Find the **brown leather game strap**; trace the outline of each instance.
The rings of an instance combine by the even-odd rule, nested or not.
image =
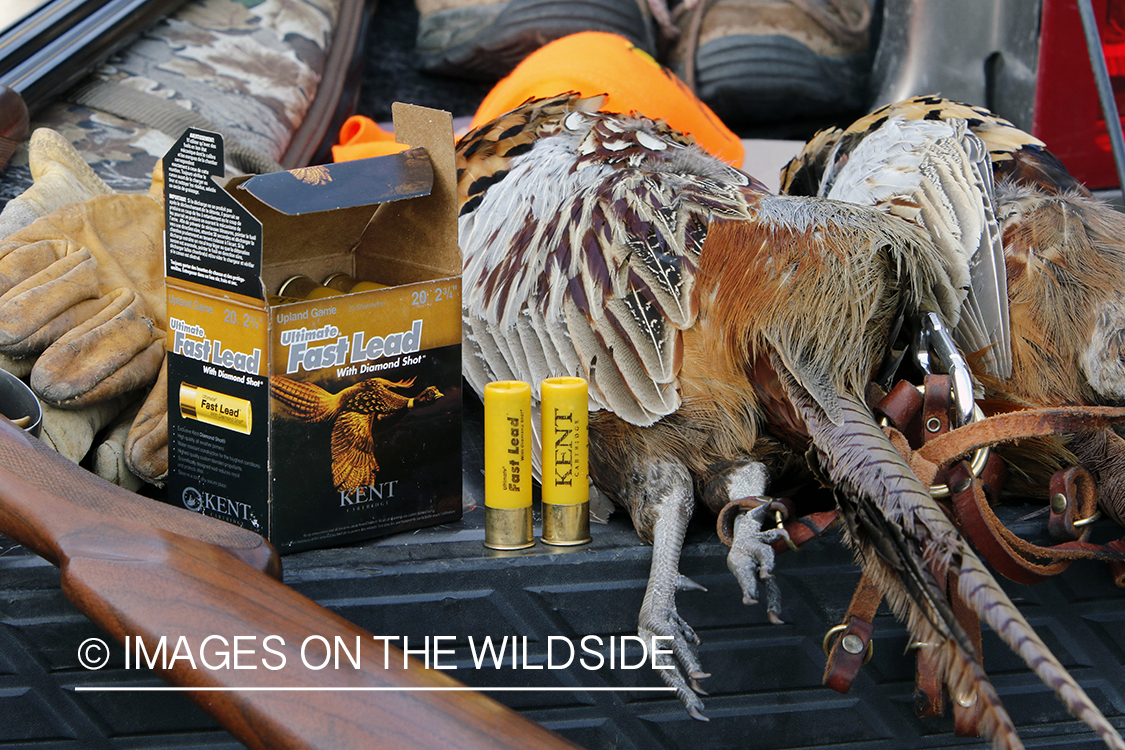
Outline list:
[[[838,514],[835,510],[810,513],[803,516],[797,516],[792,502],[786,498],[747,497],[729,501],[719,512],[716,524],[717,533],[721,541],[728,547],[732,545],[734,534],[734,522],[739,514],[768,503],[775,507],[781,518],[781,527],[789,534],[789,543],[782,539],[771,544],[776,552],[782,552],[788,549],[798,549],[812,539],[822,534],[838,520]]]
[[[823,647],[828,657],[822,680],[823,684],[841,693],[848,693],[861,666],[867,662],[871,656],[873,627],[872,621],[884,595],[872,576],[865,572],[861,577],[841,624],[829,630],[824,639]]]
[[[1062,571],[1075,559],[1093,559],[1109,562],[1117,585],[1125,584],[1125,563],[1118,559],[1125,550],[1125,541],[1099,545],[1086,542],[1090,532],[1083,520],[1093,518],[1098,495],[1092,479],[1080,466],[1061,471],[1053,478],[1051,494],[1060,510],[1056,533],[1070,537],[1064,543],[1047,547],[1026,542],[1004,526],[991,508],[987,495],[998,496],[1005,472],[1004,462],[994,453],[988,456],[978,477],[962,456],[986,447],[1027,437],[1099,429],[1125,418],[1125,409],[1086,407],[1029,410],[987,418],[956,429],[949,424],[950,388],[947,376],[929,376],[924,392],[902,381],[879,401],[877,408],[892,424],[886,428],[896,446],[925,481],[944,481],[950,496],[950,509],[976,549],[1004,575],[1019,582],[1034,583]],[[828,657],[823,683],[843,693],[849,690],[861,662],[840,647],[845,634],[854,636],[866,645],[871,636],[871,622],[881,597],[865,575],[856,591],[843,624],[829,631],[825,644]],[[944,690],[937,665],[924,648],[918,648],[916,668],[916,709],[920,716],[939,716],[944,714]],[[972,640],[979,658],[981,651],[980,621],[959,597],[955,581],[948,582],[952,609]],[[955,732],[960,736],[978,735],[978,708],[953,699]],[[840,632],[829,650],[829,638]]]
[[[962,456],[981,448],[1033,437],[1087,432],[1104,429],[1125,420],[1125,407],[1065,406],[1028,409],[993,415],[927,441],[918,451],[923,457],[944,468]]]
[[[1014,581],[1024,584],[1037,583],[1066,569],[1075,560],[1087,559],[1108,562],[1121,559],[1121,552],[1109,546],[1081,541],[1072,541],[1050,546],[1036,545],[1021,538],[1008,529],[997,517],[987,499],[980,481],[973,477],[964,461],[953,467],[950,476],[951,485],[965,487],[961,492],[954,492],[952,499],[954,511],[963,531],[981,555],[1002,574]],[[1073,467],[1070,471],[1085,473],[1081,467]]]
[[[1032,437],[1075,433],[1103,429],[1125,418],[1125,408],[1076,406],[1029,409],[990,416],[950,431],[940,415],[948,415],[950,392],[945,376],[928,376],[924,396],[909,397],[915,387],[900,383],[878,406],[892,421],[917,435],[922,443],[907,458],[911,463],[932,465],[951,493],[950,507],[960,527],[981,555],[1001,573],[1016,582],[1032,584],[1063,571],[1073,560],[1090,559],[1108,562],[1121,561],[1121,550],[1117,544],[1104,545],[1088,543],[1089,528],[1075,534],[1075,523],[1084,525],[1095,516],[1098,495],[1092,478],[1081,466],[1065,470],[1055,476],[1050,494],[1062,511],[1052,525],[1056,534],[1069,540],[1057,545],[1036,545],[1017,536],[1000,521],[989,502],[987,488],[995,495],[1003,476],[1003,463],[994,453],[989,456],[978,478],[962,457],[984,448]],[[921,407],[921,419],[914,417],[913,410]],[[922,421],[917,429],[911,425]]]

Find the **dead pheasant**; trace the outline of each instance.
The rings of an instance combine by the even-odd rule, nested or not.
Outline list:
[[[374,454],[373,432],[376,425],[386,426],[390,420],[400,418],[410,409],[436,401],[443,395],[436,386],[429,386],[416,396],[406,397],[395,390],[413,387],[414,380],[391,381],[375,377],[369,378],[333,394],[315,384],[297,381],[280,376],[270,376],[270,394],[287,414],[308,422],[332,421],[330,444],[333,480],[337,490],[346,491],[374,483],[379,466]]]
[[[598,102],[563,96],[527,104],[466,136],[457,147],[462,205],[459,229],[464,262],[464,375],[479,393],[489,380],[519,378],[536,385],[547,375],[582,375],[591,383],[591,474],[597,487],[629,510],[639,534],[654,543],[652,567],[639,622],[641,636],[672,636],[675,657],[661,675],[699,718],[698,680],[706,677],[693,648],[697,637],[676,611],[675,592],[686,583],[678,571],[680,549],[698,494],[765,495],[767,472],[811,446],[823,475],[836,485],[850,540],[864,569],[880,577],[893,607],[919,641],[935,644],[948,687],[959,700],[981,702],[981,729],[1001,747],[1020,747],[1019,738],[944,597],[946,578],[955,574],[960,594],[1112,748],[1125,750],[1123,741],[1049,652],[887,440],[861,398],[901,309],[957,320],[960,305],[938,250],[922,230],[871,208],[820,199],[769,196],[757,182],[706,155],[667,127],[646,119],[592,112]]]
[[[1001,238],[1010,312],[1011,369],[977,372],[992,398],[1032,406],[1084,404],[1109,405],[1125,402],[1125,223],[1125,216],[1094,198],[1038,140],[985,109],[933,97],[918,97],[882,108],[845,129],[831,129],[818,134],[782,173],[783,190],[792,194],[827,195],[886,208],[903,216],[902,206],[891,206],[872,190],[841,189],[840,178],[845,172],[874,174],[883,185],[897,181],[888,177],[889,159],[871,160],[870,153],[886,152],[890,131],[944,128],[970,131],[986,145],[995,177],[993,209]],[[1101,509],[1125,526],[1125,442],[1112,430],[1077,435],[1069,446],[1098,478]],[[903,184],[901,164],[897,183]]]

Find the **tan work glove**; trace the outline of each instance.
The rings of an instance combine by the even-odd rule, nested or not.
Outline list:
[[[167,359],[166,357],[157,379],[136,416],[128,433],[124,447],[124,457],[126,465],[133,474],[152,484],[162,485],[168,474],[168,406]]]
[[[31,372],[30,385],[45,402],[64,408],[82,408],[149,385],[154,381],[163,359],[165,331],[167,325],[162,252],[163,206],[148,195],[108,194],[69,204],[39,219],[0,242],[0,353],[20,357],[43,351]]]
[[[0,215],[0,239],[5,238],[39,218],[67,204],[87,199],[96,195],[113,193],[112,189],[99,177],[64,136],[48,128],[37,128],[29,140],[28,164],[34,183],[20,195],[8,201]]]

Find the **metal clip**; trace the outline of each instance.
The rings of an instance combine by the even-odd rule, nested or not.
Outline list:
[[[924,373],[931,374],[936,371],[951,376],[955,415],[957,420],[954,428],[963,426],[971,421],[975,402],[971,374],[966,361],[956,346],[948,329],[936,313],[928,312],[921,315],[915,338],[915,359],[918,366]]]

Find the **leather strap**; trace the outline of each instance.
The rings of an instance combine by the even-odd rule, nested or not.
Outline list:
[[[1125,421],[1125,407],[1088,407],[1071,406],[1030,409],[999,414],[966,425],[946,434],[934,438],[917,450],[921,455],[941,467],[947,466],[962,456],[980,448],[1032,437],[1093,431],[1107,428],[1117,422]]]
[[[873,629],[872,621],[884,594],[870,575],[865,572],[861,577],[844,617],[842,629],[830,646],[822,683],[841,693],[848,692],[860,668],[868,657]]]
[[[935,718],[944,715],[944,684],[942,670],[935,649],[923,647],[916,652],[915,709],[921,718]],[[923,445],[952,430],[950,413],[952,400],[951,379],[943,375],[927,375],[925,385],[921,418],[920,441]],[[946,594],[954,614],[972,641],[978,658],[981,653],[980,624],[976,613],[964,603],[957,590],[956,575],[950,571],[946,580],[947,586]],[[952,696],[955,730],[958,736],[978,736],[979,710],[973,704],[966,706],[958,696]],[[1003,477],[1003,462],[992,453],[989,463],[1000,469],[991,471],[990,481],[997,492]],[[932,482],[947,485],[954,482],[946,468],[935,472]],[[935,577],[940,576],[940,571],[934,570]]]
[[[951,572],[949,579],[949,594],[954,615],[972,642],[978,662],[982,661],[982,636],[979,618],[974,610],[964,601],[959,592],[958,575]],[[963,737],[975,737],[980,736],[981,703],[975,700],[967,706],[964,696],[952,695],[955,735]]]
[[[1097,512],[1097,488],[1091,475],[1082,467],[1076,466],[1054,473],[1050,485],[1050,515],[1048,523],[1048,530],[1052,538],[1062,542],[1077,541],[1086,541],[1090,535],[1090,521],[1095,519]]]
[[[886,417],[893,426],[903,433],[912,446],[918,447],[922,443],[921,434],[923,398],[916,388],[907,381],[901,380],[891,390],[875,407],[876,411]]]
[[[782,515],[782,526],[786,531],[794,548],[799,548],[812,539],[822,534],[838,520],[838,513],[834,510],[813,513],[798,517],[795,511],[795,505],[788,498],[773,498],[750,497],[729,501],[719,512],[716,524],[717,535],[726,546],[731,546],[733,539],[734,521],[739,514],[757,507],[768,502],[775,506]],[[783,539],[771,544],[776,552],[781,552],[791,548]]]

